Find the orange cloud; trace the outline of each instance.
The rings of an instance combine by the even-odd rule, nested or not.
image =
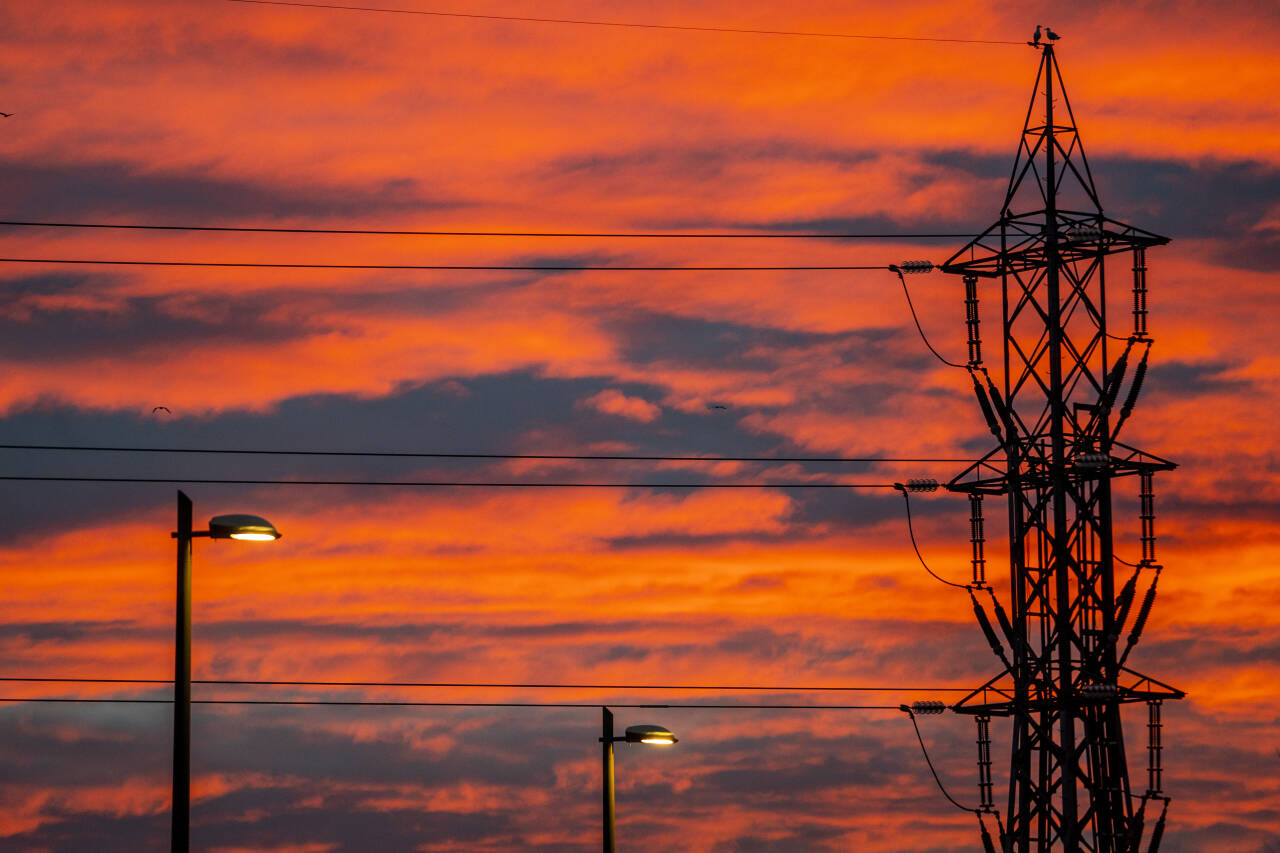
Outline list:
[[[630,397],[615,389],[606,389],[584,400],[583,405],[608,414],[648,423],[658,418],[661,414],[661,408],[639,397]]]
[[[952,232],[995,219],[1036,59],[1027,47],[885,40],[813,39],[487,22],[196,2],[56,3],[35,4],[4,32],[6,190],[13,218],[501,231],[779,230]],[[532,424],[519,406],[487,409],[502,448],[628,453],[687,445],[699,456],[730,452],[973,456],[992,445],[965,374],[931,361],[888,271],[598,272],[99,267],[5,263],[0,409],[13,442],[175,440],[236,444],[306,400],[334,396],[370,406],[435,382],[449,389],[431,411],[401,412],[417,448],[476,440],[462,429],[428,427],[497,379],[566,386],[562,411]],[[363,491],[281,488],[200,490],[200,509],[260,507],[287,533],[261,549],[196,542],[196,675],[275,679],[635,682],[957,686],[995,671],[963,593],[930,580],[910,550],[896,493],[625,490]],[[1278,832],[1276,795],[1261,780],[1276,665],[1276,387],[1274,233],[1276,18],[1263,12],[1176,3],[1167,10],[1083,5],[1053,12],[1071,101],[1098,174],[1140,183],[1115,203],[1122,219],[1178,222],[1174,245],[1149,253],[1155,351],[1145,392],[1123,439],[1186,464],[1158,478],[1160,601],[1134,660],[1194,694],[1170,718],[1171,779],[1219,788],[1174,804],[1187,849],[1257,850]],[[622,806],[623,825],[649,848],[712,851],[754,837],[766,847],[892,850],[972,844],[972,820],[942,816],[920,766],[891,763],[916,746],[908,729],[838,714],[685,720],[696,759],[627,756],[620,795],[671,801],[659,819]],[[0,548],[4,673],[165,677],[171,665],[173,570],[170,509],[120,519],[145,492],[13,488],[12,516],[45,524]],[[0,237],[4,257],[479,266],[872,266],[948,255],[962,240],[770,241],[7,230]],[[304,811],[509,817],[512,833],[424,839],[422,849],[479,851],[592,843],[598,780],[593,729],[527,778],[365,783],[320,770],[198,773],[198,804],[217,826],[259,824],[266,812],[214,818],[221,802],[270,790]],[[612,6],[607,17],[662,23],[1021,41],[1029,32],[1026,9],[943,0],[887,6],[821,2],[801,8],[716,2]],[[517,753],[480,718],[418,716],[296,717],[274,732],[458,768]],[[148,769],[110,786],[73,779],[46,783],[0,788],[0,823],[8,841],[86,814],[141,821],[163,815],[167,786]],[[915,531],[932,569],[962,582],[969,573],[965,502],[920,497]],[[911,281],[922,325],[940,351],[958,358],[965,348],[961,283],[936,274]],[[101,720],[6,703],[18,744],[40,731],[51,744],[80,749]],[[464,695],[485,700],[652,701],[598,690],[491,688]],[[1169,176],[1237,174],[1238,198],[1173,197]],[[947,718],[935,739],[958,775],[971,772],[968,722]],[[486,467],[507,477],[597,478],[600,468],[543,462]],[[747,462],[643,468],[681,477],[750,478],[762,469]],[[1136,552],[1133,482],[1116,482],[1117,550]],[[1112,331],[1127,329],[1127,263],[1116,258],[1107,281]],[[951,463],[906,463],[865,468],[871,482],[953,473]],[[336,844],[263,837],[217,850],[319,853]],[[988,499],[990,578],[1004,577],[1004,512]],[[999,298],[982,285],[987,362],[998,365]],[[152,689],[80,684],[48,692],[84,698],[149,695]],[[225,707],[205,721],[260,733],[263,718]],[[382,433],[338,421],[342,445],[381,448]],[[422,698],[415,688],[334,689],[342,697]],[[606,17],[577,1],[541,5],[546,17]],[[133,421],[157,404],[175,413],[163,435]],[[574,406],[618,416],[588,437]],[[796,464],[766,469],[795,482],[824,477]],[[11,453],[13,473],[53,463]],[[166,739],[158,724],[137,737],[154,751]],[[893,764],[873,786],[852,772]],[[820,779],[800,803],[785,786]]]

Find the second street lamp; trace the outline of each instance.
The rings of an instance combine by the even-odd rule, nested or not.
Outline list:
[[[614,753],[613,744],[617,742],[668,745],[676,743],[678,739],[665,727],[648,724],[629,726],[623,736],[615,736],[613,713],[606,707],[602,707],[602,730],[604,787],[603,794],[603,853],[616,853],[616,835]]]
[[[248,541],[269,541],[280,538],[280,534],[270,522],[258,516],[241,514],[217,516],[211,519],[208,530],[192,531],[193,504],[185,493],[177,491],[177,530],[171,534],[177,541],[177,583],[175,633],[174,728],[171,845],[172,853],[186,853],[189,849],[190,787],[191,653],[191,575],[192,539],[199,537]]]

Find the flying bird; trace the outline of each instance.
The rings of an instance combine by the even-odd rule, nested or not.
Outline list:
[[[12,114],[0,112],[0,116],[7,118],[12,116]]]
[[[1059,40],[1060,36],[1046,26],[1045,29],[1045,33],[1047,37],[1050,41],[1054,41]]]
[[[725,410],[729,407],[725,404],[717,403],[711,403],[707,405],[709,409]]]
[[[1033,40],[1026,43],[1034,47],[1039,47],[1040,45],[1042,35],[1041,30],[1041,25],[1037,25],[1034,34]]]
[[[166,415],[172,414],[169,408],[165,406],[154,406],[151,412],[154,415],[162,413]]]

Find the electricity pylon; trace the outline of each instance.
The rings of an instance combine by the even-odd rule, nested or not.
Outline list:
[[[1158,849],[1168,802],[1161,789],[1160,702],[1184,694],[1125,665],[1150,613],[1160,569],[1155,556],[1152,475],[1175,465],[1117,441],[1141,389],[1152,341],[1147,331],[1145,251],[1168,238],[1104,217],[1051,44],[1045,46],[1000,219],[940,267],[964,278],[969,332],[969,370],[981,409],[999,446],[950,482],[948,489],[970,495],[974,578],[970,590],[976,616],[1004,670],[953,706],[955,711],[977,717],[981,811],[996,815],[1004,853],[1138,853],[1149,802],[1161,808],[1147,848]],[[1007,495],[1010,533],[1011,619],[986,581],[982,507],[983,495]],[[1122,589],[1116,590],[1117,558],[1113,551],[1112,482],[1134,476],[1141,485],[1140,556]],[[1126,338],[1108,334],[1105,261],[1119,252],[1133,257],[1133,329]],[[999,388],[982,362],[978,281],[999,281],[1002,307],[1003,377]],[[1132,792],[1122,730],[1121,707],[1143,701],[1148,707],[1148,786],[1141,796]],[[991,795],[990,718],[1011,718],[1010,777],[1006,819],[1001,823]],[[1133,608],[1139,578],[1152,577],[1140,607]],[[978,594],[988,597],[997,618],[994,627]],[[1131,629],[1123,649],[1119,640],[1127,624]]]

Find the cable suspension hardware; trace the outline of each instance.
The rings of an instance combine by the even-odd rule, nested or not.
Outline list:
[[[1170,801],[1167,797],[1163,799],[1163,807],[1159,818],[1153,830],[1149,847],[1148,848],[1148,853],[1158,853],[1159,848],[1165,829],[1168,806]],[[1135,843],[1135,851],[1137,847],[1137,843]]]
[[[1140,393],[1146,375],[1151,348],[1149,342],[1134,372],[1134,377],[1121,409],[1119,417],[1112,431],[1111,440],[1115,440],[1124,424],[1130,416]]]
[[[1137,566],[1117,597],[1115,613],[1113,621],[1114,629],[1107,641],[1113,644],[1118,641],[1119,636],[1127,620],[1136,592],[1136,585],[1142,566]]]
[[[1028,644],[1023,636],[1015,632],[1004,608],[996,597],[993,589],[988,586],[987,591],[991,599],[997,621],[1010,645],[1015,662],[1026,659],[1030,651]]]
[[[1146,275],[1147,271],[1145,247],[1139,245],[1133,249],[1133,336],[1140,339],[1147,337],[1147,286]]]
[[[996,853],[995,847],[991,836],[980,813],[977,816],[979,824],[984,853]],[[1002,850],[1004,847],[1004,841],[1002,836],[1001,844]]]
[[[1145,814],[1148,804],[1152,798],[1148,796],[1143,796],[1141,800],[1140,805],[1130,822],[1130,838],[1133,839],[1132,843],[1125,853],[1141,853],[1140,847],[1144,829],[1145,819]]]
[[[987,614],[971,588],[969,591],[975,615],[982,631],[994,653],[1004,666],[1006,671],[1012,671],[1013,668]]]
[[[912,703],[910,707],[913,712],[918,715],[941,715],[946,709],[946,704],[940,701],[934,700],[919,700]]]
[[[1137,339],[1130,338],[1112,370],[1108,372],[1104,386],[1104,391],[1102,395],[1102,409],[1109,414],[1114,408],[1127,368],[1129,358]]]
[[[970,368],[976,368],[982,364],[979,312],[979,302],[977,292],[978,276],[971,274],[963,276],[965,288],[966,324],[968,335],[968,360]]]
[[[982,512],[983,504],[983,496],[978,493],[970,493],[969,497],[971,513],[970,524],[971,542],[972,582],[974,586],[981,587],[986,585],[985,569],[986,563],[984,551],[985,547],[985,540],[984,521]]]
[[[1152,699],[1147,701],[1148,713],[1148,785],[1147,796],[1152,797],[1162,794],[1162,754],[1163,750],[1162,741],[1162,699]]]
[[[1118,661],[1118,666],[1123,666],[1127,660],[1132,650],[1136,646],[1140,639],[1153,606],[1156,596],[1157,586],[1160,574],[1160,567],[1155,567],[1156,571],[1134,621],[1133,627],[1128,636],[1125,648]]]
[[[911,492],[935,492],[939,487],[939,483],[936,479],[926,478],[914,478],[908,480],[903,484],[894,483],[894,488]]]
[[[1142,470],[1139,475],[1140,487],[1141,563],[1150,565],[1156,563],[1154,523],[1155,519],[1154,504],[1153,474],[1150,470]]]
[[[978,371],[972,369],[970,373],[974,388],[974,392],[989,429],[999,445],[1007,447],[1005,436],[997,419],[987,390],[978,378]]]
[[[992,775],[990,723],[990,715],[976,715],[975,720],[977,728],[978,770],[978,787],[980,798],[980,810],[986,812],[994,811],[994,789]]]
[[[918,260],[914,261],[905,261],[898,265],[889,267],[891,270],[898,271],[904,274],[922,274],[931,272],[934,268],[934,264],[926,260]]]
[[[988,393],[991,399],[992,404],[1005,427],[1007,439],[1012,443],[1017,438],[1019,434],[1010,405],[1003,394],[997,389],[989,374],[983,371],[986,380]]]

